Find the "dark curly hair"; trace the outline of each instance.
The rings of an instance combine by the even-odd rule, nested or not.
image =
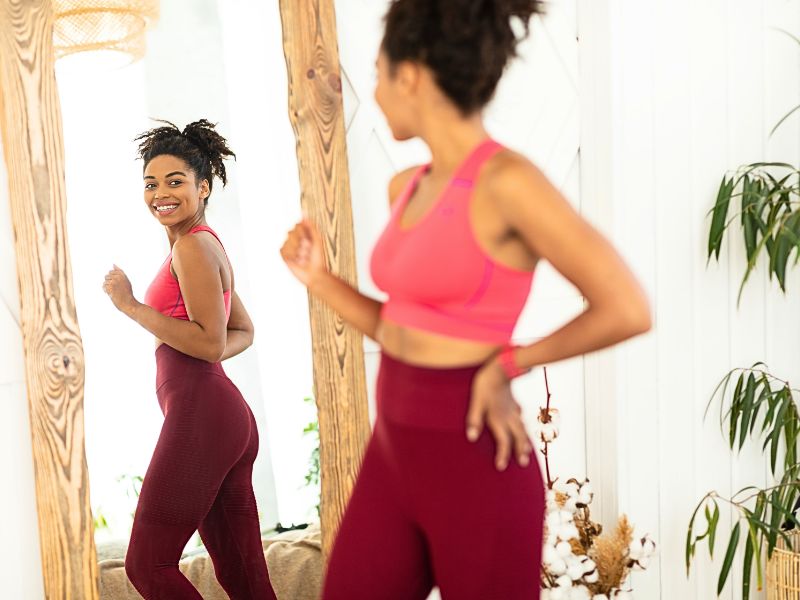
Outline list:
[[[521,39],[515,33],[511,21],[516,16],[524,25],[526,38],[529,32],[529,22],[532,16],[543,12],[543,2],[539,0],[393,0],[385,17],[385,31],[382,48],[392,65],[407,60],[423,63],[433,71],[438,85],[466,116],[486,105],[492,97],[509,59],[516,56],[516,47]]]
[[[173,155],[184,161],[194,173],[198,182],[207,179],[209,187],[209,197],[213,186],[213,181],[215,176],[221,180],[224,188],[227,182],[226,168],[224,162],[226,158],[235,157],[226,140],[215,129],[216,125],[203,118],[187,125],[182,131],[170,121],[156,120],[165,126],[151,129],[137,136],[134,141],[139,142],[138,155],[144,162],[144,169],[153,158],[162,155]],[[209,202],[207,196],[205,203]]]

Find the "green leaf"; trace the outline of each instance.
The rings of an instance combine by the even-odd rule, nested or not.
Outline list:
[[[718,581],[717,592],[720,595],[724,587],[728,577],[738,545],[740,534],[740,523],[737,522],[732,531],[731,535],[723,562]]]
[[[764,404],[770,392],[769,384],[764,384],[765,377],[759,379],[759,385],[761,388],[758,399],[755,404],[750,424],[749,432],[751,435],[757,422],[757,418],[761,408]]]
[[[752,533],[747,539],[745,546],[745,552],[743,560],[742,592],[742,600],[748,600],[749,598],[753,558],[754,554]],[[721,591],[720,587],[717,591]]]
[[[799,38],[790,32],[781,28],[773,28],[777,31],[786,35],[796,42],[796,43],[800,45],[800,38]]]
[[[755,229],[755,225],[752,213],[752,208],[755,204],[757,200],[757,184],[747,175],[743,181],[743,193],[741,199],[741,220],[743,228],[743,234],[748,262],[752,261],[756,246]]]
[[[741,394],[745,376],[742,373],[737,380],[733,394],[731,398],[731,410],[729,418],[729,447],[733,450],[735,446],[736,435],[739,416],[741,409]]]
[[[800,105],[798,105],[793,108],[786,114],[780,119],[770,132],[769,136],[771,137],[780,126],[793,114],[800,109]]]
[[[686,540],[685,555],[685,561],[687,573],[687,578],[690,571],[691,560],[695,553],[696,542],[693,542],[693,532],[695,520],[700,509],[704,507],[710,495],[706,495],[695,508],[689,523]]]
[[[782,429],[782,427],[787,411],[790,407],[790,403],[785,402],[781,402],[780,407],[776,415],[775,426],[768,436],[768,440],[771,445],[770,448],[770,460],[771,472],[774,476],[777,462],[777,456]]]
[[[709,235],[708,250],[709,260],[713,254],[718,261],[720,252],[732,192],[734,188],[733,180],[724,176],[718,190],[717,198],[712,213],[712,221]]]
[[[719,508],[715,500],[714,503],[714,511],[712,515],[711,519],[709,523],[709,550],[710,556],[713,560],[713,555],[715,543],[717,527],[719,520],[720,513]]]
[[[755,402],[756,379],[752,371],[748,376],[746,388],[744,393],[743,404],[741,411],[741,425],[739,433],[739,451],[743,447],[749,427],[750,420],[753,412],[753,406]]]

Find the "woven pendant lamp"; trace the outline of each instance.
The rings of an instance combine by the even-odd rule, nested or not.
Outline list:
[[[132,61],[143,57],[145,49],[145,32],[158,18],[159,0],[52,0],[55,14],[54,37],[54,48],[58,58],[74,53],[93,50],[112,50],[128,55]]]

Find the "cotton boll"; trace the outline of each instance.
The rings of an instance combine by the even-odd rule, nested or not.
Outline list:
[[[545,443],[549,443],[554,441],[558,437],[559,433],[558,428],[553,425],[549,423],[542,425],[539,433],[540,439]]]
[[[630,559],[635,561],[639,559],[642,555],[643,551],[643,546],[641,540],[637,539],[634,539],[629,546],[628,552]]]
[[[587,557],[584,557],[580,560],[585,573],[593,572],[596,568],[596,563],[591,559]]]
[[[592,600],[609,600],[608,596],[604,594],[598,594],[594,596],[593,595]],[[545,591],[544,589],[543,592]]]
[[[560,422],[560,414],[559,410],[554,408],[548,409],[543,408],[539,411],[537,419],[539,423],[546,424],[551,423],[558,426]]]
[[[631,593],[625,590],[617,590],[612,593],[612,600],[633,600],[633,597]]]
[[[566,558],[572,554],[572,548],[568,541],[562,541],[557,544],[555,548],[557,555],[562,558]]]
[[[542,590],[542,594],[539,596],[543,600],[565,600],[565,588],[554,587],[547,590]],[[544,592],[547,591],[547,595],[545,597]]]
[[[549,600],[565,600],[566,596],[565,595],[565,588],[553,588],[549,590]]]
[[[580,488],[578,497],[578,501],[582,504],[587,505],[591,503],[593,499],[593,490],[590,482],[587,480]]]
[[[654,541],[647,534],[642,540],[642,551],[644,555],[648,557],[653,555],[656,549],[656,545]]]
[[[591,596],[589,591],[586,587],[581,585],[573,587],[570,591],[569,600],[590,600]]]
[[[583,579],[587,583],[591,584],[596,583],[599,581],[599,574],[597,570],[596,569],[585,575]]]
[[[549,512],[546,517],[546,524],[549,530],[555,530],[562,526],[563,524],[568,523],[572,520],[572,514],[568,512],[559,509]]]
[[[555,576],[561,576],[565,574],[567,570],[567,565],[566,561],[560,558],[556,558],[555,560],[547,564],[547,569],[549,573]]]
[[[571,579],[572,581],[576,581],[580,580],[583,576],[583,571],[582,566],[576,562],[569,565],[567,569],[567,574]]]
[[[549,531],[554,531],[560,527],[562,523],[562,520],[560,515],[560,511],[552,511],[546,515],[546,525]]]
[[[576,526],[572,523],[560,527],[558,534],[559,538],[563,540],[568,540],[579,537],[579,533]]]
[[[578,510],[578,498],[571,496],[566,501],[564,505],[565,509],[573,513]]]
[[[556,583],[559,588],[572,588],[572,579],[567,575],[561,575],[556,581]]]
[[[554,545],[546,544],[543,549],[542,561],[546,564],[552,563],[552,562],[560,557],[559,553]]]

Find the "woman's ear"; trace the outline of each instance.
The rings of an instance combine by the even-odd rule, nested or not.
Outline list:
[[[410,61],[401,61],[395,68],[395,79],[401,91],[408,96],[412,96],[417,93],[421,76],[421,66],[417,63]]]
[[[207,179],[203,179],[199,186],[199,196],[201,200],[206,200],[210,194],[210,190],[209,183]]]

